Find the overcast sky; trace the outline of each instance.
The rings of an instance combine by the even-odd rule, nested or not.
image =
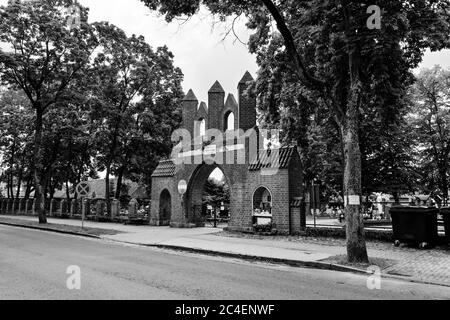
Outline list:
[[[252,75],[256,74],[257,67],[254,56],[248,53],[247,47],[237,40],[232,33],[224,40],[224,32],[229,29],[223,24],[215,24],[213,19],[206,10],[193,17],[187,22],[183,24],[179,21],[175,21],[169,24],[158,13],[152,12],[139,0],[78,0],[81,4],[90,8],[90,22],[99,21],[108,21],[124,30],[127,34],[143,35],[148,43],[154,47],[165,45],[174,53],[176,66],[180,67],[185,76],[183,86],[186,93],[191,87],[200,101],[207,101],[207,92],[216,79],[220,82],[227,93],[236,93],[237,84],[247,69]],[[425,55],[422,67],[430,67],[437,63],[445,67],[450,67],[450,51],[445,51]],[[235,29],[236,33],[244,43],[248,40],[249,32],[246,28],[244,19],[238,21]],[[0,4],[6,4],[8,0],[0,0]]]
[[[143,35],[148,43],[154,47],[165,45],[174,53],[176,66],[180,67],[185,76],[183,86],[186,93],[191,87],[199,100],[206,100],[208,91],[215,81],[219,80],[226,92],[236,93],[237,85],[247,69],[254,75],[257,69],[255,57],[249,54],[245,45],[241,43],[231,34],[223,41],[224,33],[227,29],[225,24],[215,24],[213,19],[206,10],[193,17],[187,22],[175,21],[169,24],[157,12],[152,12],[139,0],[78,0],[81,4],[90,8],[90,21],[108,21],[124,30],[129,35],[134,34]],[[245,21],[243,20],[237,23],[235,30],[241,40],[247,42],[249,33],[245,26]]]
[[[247,69],[255,76],[257,68],[254,56],[248,53],[248,49],[231,34],[224,40],[224,32],[229,29],[223,24],[215,25],[213,19],[206,10],[195,16],[189,22],[182,24],[178,20],[167,24],[163,17],[145,7],[141,1],[135,0],[78,0],[85,6],[90,7],[90,21],[109,21],[126,31],[128,35],[137,34],[145,36],[147,42],[153,46],[167,45],[175,56],[175,63],[183,72],[185,76],[183,87],[186,92],[192,87],[199,100],[207,101],[207,92],[215,80],[219,80],[227,93],[235,93],[238,82]],[[450,51],[435,53],[426,53],[422,67],[430,67],[437,63],[450,68]],[[250,32],[245,28],[245,23],[243,19],[237,23],[235,30],[241,40],[246,43]]]

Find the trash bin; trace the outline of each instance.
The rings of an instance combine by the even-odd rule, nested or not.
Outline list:
[[[401,242],[419,244],[420,249],[435,245],[438,239],[438,229],[437,216],[439,212],[438,208],[418,207],[394,206],[396,207],[391,207],[390,212],[392,218],[393,234],[393,238],[395,242],[395,246],[399,246]]]
[[[444,228],[445,230],[446,240],[449,244],[450,242],[450,207],[445,207],[447,208],[441,208],[441,210],[440,212],[443,217],[444,223]]]

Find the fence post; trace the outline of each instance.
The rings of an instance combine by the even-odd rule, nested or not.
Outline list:
[[[306,202],[304,198],[305,197],[302,197],[300,205],[300,228],[302,232],[305,232],[306,230]]]
[[[23,209],[24,205],[23,207],[24,201],[24,199],[19,199],[18,214],[21,215],[23,214],[23,211],[24,207]]]
[[[72,199],[70,203],[69,215],[71,218],[76,214],[75,212],[76,208],[76,204],[77,200],[76,199]]]
[[[9,200],[8,201],[8,213],[11,215],[13,215],[13,210],[14,206],[13,202],[15,201],[11,199]]]
[[[62,217],[67,215],[67,201],[66,199],[62,199],[60,203],[59,212],[59,216]]]
[[[111,205],[111,220],[114,221],[117,215],[118,216],[119,216],[120,204],[118,200],[117,199],[113,199]]]
[[[87,220],[88,215],[89,217],[90,215],[91,203],[90,199],[86,198],[82,199],[82,200],[84,204],[84,208],[82,205],[82,209],[84,209],[84,215]]]
[[[24,214],[27,215],[28,215],[29,207],[30,199],[26,199],[25,202],[25,209]]]
[[[53,217],[53,213],[55,202],[55,201],[56,200],[52,199],[51,198],[50,203],[49,216],[52,217]]]
[[[36,206],[37,208],[37,203],[38,199],[36,198],[33,199],[32,211],[32,215],[35,216],[37,215],[36,208],[37,210]]]

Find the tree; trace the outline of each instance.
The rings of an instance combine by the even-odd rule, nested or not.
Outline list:
[[[7,186],[7,196],[13,199],[19,197],[22,183],[25,179],[28,181],[32,144],[32,131],[28,125],[33,119],[33,115],[27,98],[21,91],[3,90],[0,93],[0,149],[3,155],[3,162],[7,164],[9,169],[5,170],[3,178]]]
[[[105,24],[96,24],[101,45],[99,52],[94,62],[93,68],[97,77],[96,86],[92,88],[94,97],[92,118],[98,124],[96,135],[99,152],[98,159],[99,163],[106,171],[106,200],[110,211],[109,201],[110,189],[109,177],[111,173],[116,173],[118,177],[118,184],[116,189],[115,198],[120,197],[122,179],[124,175],[129,174],[130,162],[134,162],[134,168],[139,165],[137,162],[138,158],[153,158],[162,154],[157,152],[159,146],[162,142],[157,131],[165,132],[167,137],[171,135],[167,131],[167,121],[155,123],[155,119],[166,120],[171,117],[180,105],[182,94],[181,86],[182,76],[181,70],[173,66],[173,54],[165,47],[160,47],[154,51],[142,36],[135,36],[127,37],[123,31],[113,25]],[[174,128],[169,125],[169,130]],[[153,169],[156,163],[152,163]]]
[[[8,5],[0,7],[0,42],[7,45],[10,50],[0,50],[0,81],[15,88],[20,89],[25,93],[35,114],[34,132],[34,150],[33,173],[35,188],[35,196],[38,201],[39,223],[47,223],[44,202],[44,186],[42,179],[44,153],[43,142],[43,123],[45,114],[71,95],[70,84],[81,75],[83,70],[88,64],[92,53],[97,46],[97,42],[91,25],[87,23],[87,9],[78,5],[80,12],[80,24],[77,28],[73,28],[67,22],[66,9],[74,4],[69,0],[46,0],[21,2],[13,1]]]
[[[449,191],[448,183],[449,175],[450,149],[450,70],[444,70],[439,65],[431,69],[425,69],[421,71],[411,93],[413,103],[410,121],[416,133],[417,140],[419,144],[417,148],[424,171],[429,186],[433,189],[434,184],[440,189],[444,202],[447,202]]]
[[[300,83],[320,97],[338,126],[343,145],[344,165],[344,191],[346,195],[360,197],[362,192],[361,181],[360,116],[374,83],[389,86],[389,79],[386,75],[386,66],[379,64],[380,58],[390,55],[403,58],[404,64],[391,66],[396,68],[415,67],[420,60],[424,48],[429,47],[434,51],[447,46],[449,41],[448,34],[450,18],[447,13],[449,6],[448,1],[379,1],[378,5],[383,9],[383,28],[372,30],[367,27],[368,16],[366,6],[357,1],[343,0],[339,1],[255,0],[241,1],[187,0],[182,2],[173,0],[142,0],[151,10],[160,10],[170,22],[175,16],[195,14],[203,3],[214,13],[222,17],[245,14],[249,19],[249,27],[256,30],[250,42],[250,50],[254,52],[265,49],[275,33],[270,31],[274,21],[283,40],[283,49],[289,58],[288,64]],[[365,243],[361,206],[352,202],[346,207],[347,233],[347,255],[350,262],[368,261]],[[401,80],[401,73],[391,79],[396,82]]]
[[[202,200],[204,206],[206,205],[210,205],[214,207],[214,210],[219,207],[224,203],[229,204],[230,202],[230,190],[228,184],[224,181],[219,181],[209,177],[205,183]]]

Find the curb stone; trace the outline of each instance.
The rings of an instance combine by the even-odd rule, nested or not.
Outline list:
[[[18,224],[17,223],[1,222],[0,221],[0,225],[10,226],[14,227],[18,227],[27,229],[38,230],[56,233],[62,234],[66,234],[83,237],[97,239],[102,239],[100,236],[87,234],[78,232],[54,229],[46,227],[35,226]]]

